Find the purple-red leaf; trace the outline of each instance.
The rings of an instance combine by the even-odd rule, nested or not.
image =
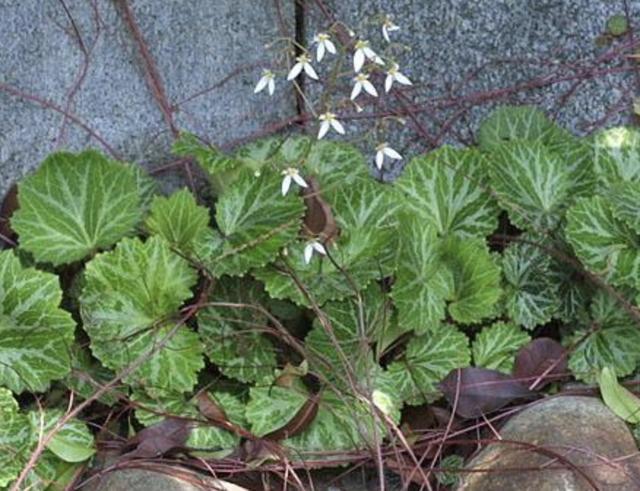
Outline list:
[[[126,443],[125,450],[135,446],[133,450],[123,455],[123,457],[132,458],[149,458],[158,457],[177,449],[183,449],[191,431],[191,425],[189,421],[183,419],[173,418],[167,418],[161,422],[143,429],[139,432]]]
[[[527,386],[532,390],[539,390],[549,383],[566,377],[568,369],[567,362],[567,354],[565,348],[556,341],[549,338],[538,338],[521,348],[516,357],[513,370],[514,377],[520,381],[523,385]]]
[[[514,400],[533,395],[530,391],[511,376],[495,370],[473,367],[452,370],[438,386],[459,416],[466,418],[476,418],[486,413],[494,411],[507,405]]]

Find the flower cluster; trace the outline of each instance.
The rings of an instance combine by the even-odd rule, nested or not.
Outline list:
[[[350,100],[358,112],[363,111],[356,101],[363,93],[370,97],[380,97],[371,76],[384,71],[384,92],[389,93],[395,84],[407,86],[413,85],[411,80],[401,72],[398,64],[391,60],[386,60],[373,49],[367,39],[359,38],[350,30],[349,35],[353,40],[344,48],[352,52],[352,62],[354,74]],[[318,81],[319,77],[312,63],[312,56],[310,52],[303,49],[287,73],[286,80],[293,82],[303,73],[311,79]],[[346,132],[344,125],[333,111],[327,110],[317,116],[319,123],[317,138],[322,140],[331,130],[343,136]],[[315,62],[320,63],[328,54],[334,56],[338,54],[338,49],[329,32],[319,32],[312,38],[315,49]],[[402,156],[386,142],[377,145],[375,149],[375,166],[381,170],[386,159],[401,160]],[[282,196],[287,194],[293,182],[301,188],[308,188],[307,184],[297,168],[288,168],[283,171]],[[266,89],[269,95],[273,95],[275,91],[275,73],[266,68],[254,89],[254,93],[260,93]],[[390,16],[384,16],[381,23],[382,37],[387,43],[391,43],[391,33],[401,29],[395,24]],[[314,253],[326,255],[325,247],[319,242],[314,240],[306,244],[304,251],[304,261],[308,264]],[[295,85],[296,89],[300,90],[299,86]]]

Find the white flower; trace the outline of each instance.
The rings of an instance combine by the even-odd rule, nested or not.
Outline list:
[[[374,97],[379,96],[374,86],[369,80],[369,76],[365,74],[361,73],[354,78],[355,84],[352,91],[350,99],[354,101],[361,92],[363,90]]]
[[[302,54],[295,59],[297,63],[293,66],[288,75],[286,79],[290,81],[296,78],[303,70],[309,77],[315,80],[318,80],[318,76],[313,68],[310,63],[310,58],[306,54]]]
[[[322,60],[325,54],[325,50],[332,54],[336,55],[336,50],[335,46],[331,40],[329,35],[325,33],[318,33],[313,40],[317,45],[317,50],[316,54],[318,63]]]
[[[274,73],[270,70],[266,69],[262,71],[262,76],[258,82],[254,90],[254,93],[258,93],[268,87],[268,91],[269,95],[273,95],[275,88]]]
[[[320,115],[319,118],[321,122],[319,131],[318,135],[318,139],[322,139],[327,133],[330,127],[340,134],[344,134],[345,130],[342,124],[336,119],[336,115],[331,112],[327,112]]]
[[[389,36],[389,32],[397,31],[401,28],[393,22],[390,17],[391,16],[386,16],[382,26],[382,31],[384,39],[389,43],[391,42]]]
[[[282,196],[286,195],[290,187],[292,181],[304,188],[307,188],[308,186],[304,179],[299,175],[299,170],[290,167],[282,171],[282,175],[285,176],[282,182]]]
[[[379,64],[383,64],[382,60],[369,46],[369,42],[365,40],[358,40],[355,45],[354,61],[354,69],[356,73],[360,71],[366,59],[371,60]]]
[[[381,144],[376,147],[376,151],[375,162],[378,169],[381,169],[384,161],[385,156],[395,160],[401,160],[402,156],[398,152],[392,148],[391,149],[386,142]]]
[[[326,255],[326,250],[324,246],[319,242],[315,240],[307,243],[304,249],[304,259],[306,264],[310,264],[309,263],[313,255],[314,251],[322,255]]]
[[[385,80],[385,91],[389,92],[393,85],[394,81],[399,83],[403,85],[412,85],[412,82],[404,75],[399,71],[399,67],[397,64],[393,64],[393,65],[387,72],[387,76]]]

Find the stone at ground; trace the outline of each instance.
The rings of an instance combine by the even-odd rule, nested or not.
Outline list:
[[[86,486],[79,488],[83,491],[210,491],[248,491],[244,488],[223,480],[214,479],[192,473],[182,469],[164,466],[164,472],[133,468],[117,470],[104,474],[101,478],[89,481]]]
[[[168,161],[171,132],[147,85],[139,51],[126,27],[116,1],[85,1],[0,0],[0,82],[68,110],[99,135],[124,159],[148,163],[151,167]],[[279,25],[274,2],[247,0],[128,0],[163,82],[169,104],[178,106],[173,114],[177,128],[193,131],[217,145],[252,134],[265,124],[296,113],[292,92],[281,81],[272,99],[264,93],[253,95],[253,89],[262,70],[257,64],[270,60],[263,46],[279,36]],[[12,183],[37,166],[48,153],[59,148],[77,149],[92,146],[105,150],[104,146],[75,123],[64,120],[61,114],[0,89],[0,199]],[[282,16],[288,30],[294,30],[293,2],[283,2]],[[200,91],[220,82],[236,71],[236,76],[188,102],[180,102]],[[75,28],[89,57],[83,79],[85,58]]]
[[[632,491],[640,489],[640,456],[633,438],[625,423],[615,415],[597,398],[573,396],[562,396],[551,398],[531,406],[510,419],[499,432],[504,443],[491,443],[468,463],[457,491],[584,491],[597,489],[604,491]],[[578,473],[576,469],[588,476],[592,483]],[[523,445],[511,443],[520,441]]]

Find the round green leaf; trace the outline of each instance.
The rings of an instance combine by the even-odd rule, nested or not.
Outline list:
[[[57,276],[31,268],[24,268],[13,252],[8,250],[0,252],[0,385],[5,385],[18,394],[24,391],[37,392],[47,390],[51,381],[63,378],[70,371],[70,347],[72,343],[75,324],[70,314],[60,308],[62,295]]]
[[[20,235],[20,246],[34,255],[36,260],[57,265],[81,260],[101,249],[108,248],[121,238],[133,232],[141,217],[141,198],[136,174],[132,168],[107,159],[98,152],[90,150],[77,154],[62,152],[51,154],[35,172],[20,183],[18,189],[19,208],[13,216],[11,222],[13,229]]]
[[[170,250],[168,244],[159,237],[152,237],[144,243],[138,239],[124,239],[110,252],[100,254],[87,264],[85,275],[86,282],[80,300],[84,326],[91,339],[91,352],[109,368],[118,371],[123,369],[140,357],[148,354],[149,358],[136,370],[125,378],[126,383],[187,391],[195,385],[197,372],[205,365],[202,358],[202,347],[197,335],[186,325],[180,326],[162,349],[150,354],[157,344],[164,340],[175,324],[171,319],[185,300],[192,296],[191,288],[196,284],[196,275],[185,260]]]

